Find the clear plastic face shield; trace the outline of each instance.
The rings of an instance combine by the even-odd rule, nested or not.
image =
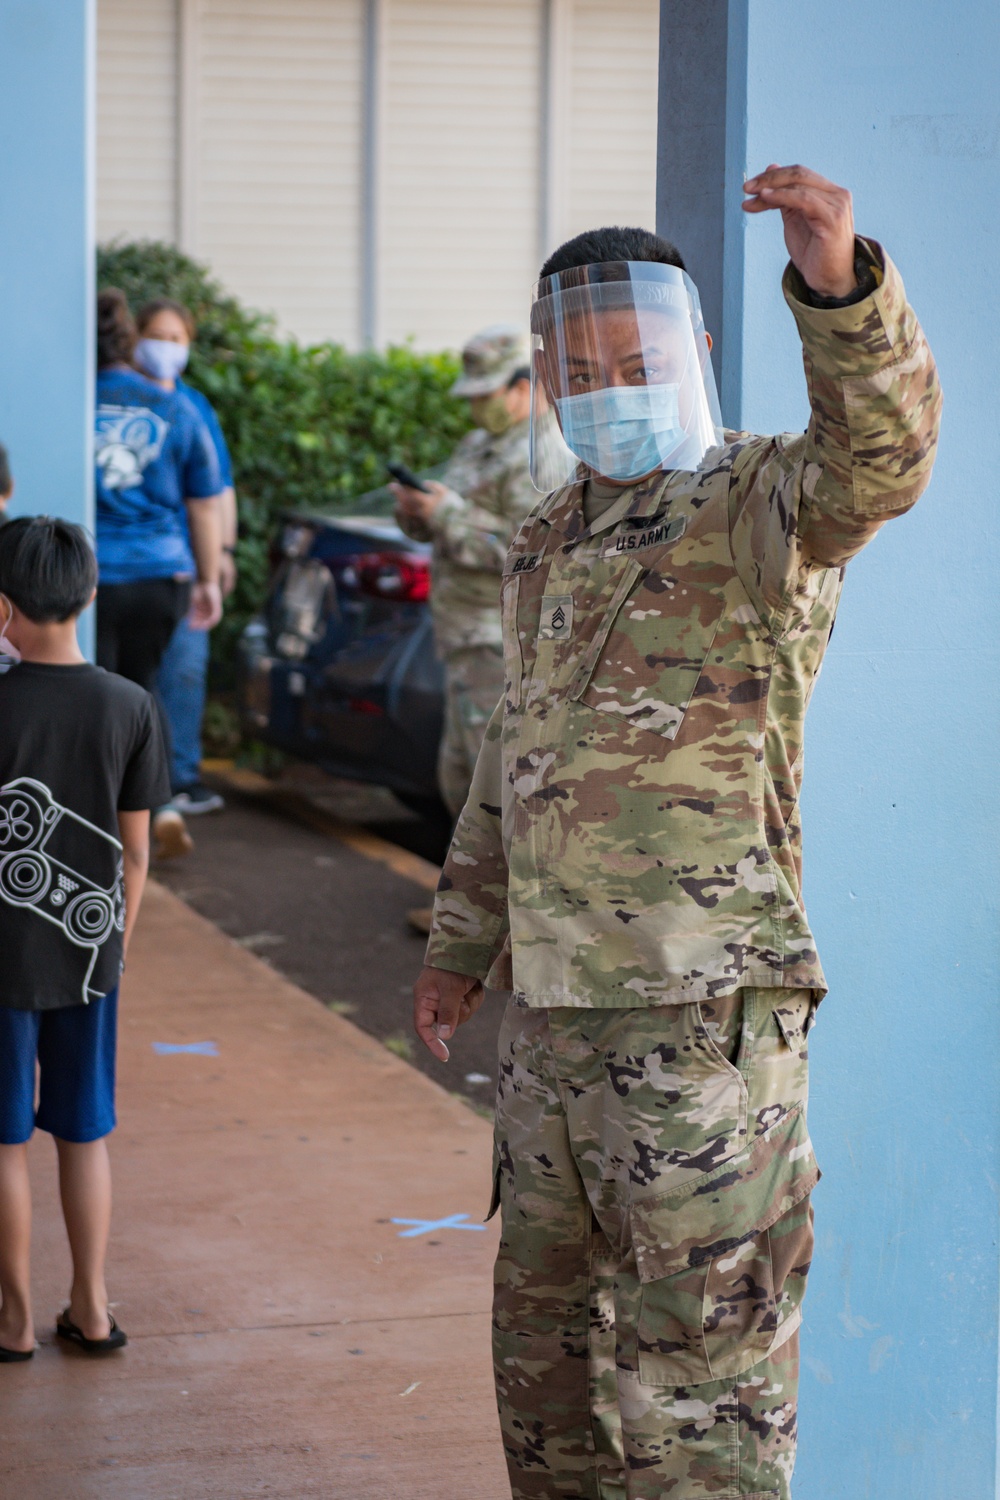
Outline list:
[[[549,276],[535,285],[531,316],[531,477],[537,489],[546,492],[585,476],[579,465],[595,474],[622,483],[637,480],[656,470],[699,470],[707,452],[723,443],[721,413],[697,288],[686,273],[673,266],[646,262],[597,263]]]

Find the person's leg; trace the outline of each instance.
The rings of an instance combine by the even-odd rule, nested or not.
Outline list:
[[[26,1144],[0,1145],[0,1348],[24,1353],[34,1348],[34,1331],[31,1305],[30,1280],[31,1201]]]
[[[445,723],[439,754],[438,778],[443,800],[454,818],[459,816],[467,798],[476,762],[489,721],[504,689],[504,668],[502,647],[485,645],[453,652],[446,663],[446,690]]]
[[[804,1032],[812,1001],[802,992],[749,991],[713,1002],[632,1010],[528,1012],[515,1032],[505,1022],[497,1119],[503,1230],[498,1268],[495,1344],[502,1425],[514,1500],[627,1494],[628,1500],[788,1500],[795,1448],[797,1332],[812,1240],[809,1194],[817,1173],[803,1122],[806,1078]],[[601,1381],[607,1343],[607,1314],[600,1311],[609,1262],[616,1263],[617,1412],[612,1414]],[[591,1235],[589,1273],[581,1266],[581,1201],[602,1231]],[[589,1347],[585,1346],[581,1301],[590,1296]],[[614,1416],[621,1422],[621,1461]],[[572,1192],[574,1167],[582,1187]]]
[[[173,743],[171,782],[173,792],[192,787],[199,782],[202,752],[201,730],[206,698],[206,684],[209,656],[209,635],[207,631],[194,630],[184,617],[176,626],[160,663],[157,679],[157,689],[170,723]]]
[[[87,1006],[76,1006],[44,1014],[39,1043],[41,1083],[37,1125],[54,1136],[58,1154],[61,1201],[74,1266],[68,1315],[87,1338],[102,1339],[109,1334],[108,1303],[104,1272],[111,1217],[111,1177],[106,1138],[116,1125],[114,1102],[118,988]]]
[[[158,669],[176,626],[185,613],[191,585],[172,579],[145,579],[126,583],[101,586],[98,591],[98,664],[111,671],[117,672],[151,692],[155,690]],[[162,705],[158,702],[166,746],[170,747],[170,727]]]
[[[620,1186],[622,1254],[615,1291],[619,1397],[623,1426],[628,1500],[657,1500],[666,1493],[688,1500],[738,1496],[746,1500],[788,1500],[795,1457],[799,1321],[813,1241],[809,1195],[818,1175],[804,1122],[807,1082],[805,1032],[812,1005],[808,992],[748,991],[719,1001],[633,1012],[606,1057],[615,1089],[605,1092],[602,1157]],[[576,1130],[573,1141],[578,1153],[584,1131]],[[585,1176],[594,1143],[583,1154]]]
[[[99,666],[110,672],[119,672],[119,644],[123,606],[123,590],[127,590],[127,585],[102,585],[98,587],[96,605],[96,659]]]
[[[113,586],[112,607],[107,613],[107,631],[114,634],[115,663],[111,668],[110,656],[99,662],[154,693],[163,740],[169,763],[172,759],[172,737],[170,721],[161,696],[155,692],[157,675],[163,655],[178,624],[186,612],[190,598],[190,583],[173,579],[147,579]],[[193,844],[180,812],[170,805],[154,811],[152,826],[155,856],[159,858],[177,857],[191,851]]]
[[[574,1157],[546,1012],[510,1004],[501,1031],[496,1126],[496,1154],[502,1233],[495,1273],[493,1336],[496,1390],[512,1497],[525,1500],[625,1500],[620,1427],[614,1378],[614,1331],[610,1311],[616,1257],[594,1218]]]
[[[88,1339],[105,1339],[110,1331],[105,1265],[110,1229],[112,1200],[110,1163],[105,1139],[81,1143],[56,1138],[61,1202],[71,1253],[73,1273],[69,1302],[69,1317]]]
[[[467,798],[470,781],[467,777],[463,737],[461,728],[460,693],[460,680],[449,661],[445,665],[445,688],[444,719],[437,763],[437,778],[441,796],[453,820],[459,817]]]
[[[146,579],[119,586],[122,592],[118,613],[119,621],[119,672],[148,690],[154,691],[160,663],[178,624],[186,612],[190,596],[190,584],[172,579]]]
[[[25,1353],[34,1347],[30,1286],[31,1203],[26,1144],[34,1128],[35,1066],[40,1018],[37,1013],[13,1010],[0,1007],[0,1348]]]

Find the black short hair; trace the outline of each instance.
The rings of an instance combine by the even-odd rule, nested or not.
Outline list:
[[[525,364],[516,368],[510,377],[507,383],[507,389],[511,389],[522,381],[530,381],[531,375],[531,370],[529,365]]]
[[[98,293],[96,326],[97,342],[97,368],[101,369],[118,364],[127,364],[131,361],[138,334],[125,294],[119,288],[105,288]]]
[[[675,245],[648,230],[636,227],[609,226],[581,233],[563,244],[548,257],[539,274],[540,279],[575,268],[601,263],[635,261],[645,261],[672,265],[686,272],[686,266]]]
[[[0,590],[28,619],[37,624],[65,621],[79,614],[86,606],[96,585],[98,573],[96,557],[86,531],[80,526],[49,516],[19,517],[0,527]]]
[[[13,481],[9,461],[9,456],[5,446],[0,443],[0,498],[4,498],[9,495],[13,487]]]

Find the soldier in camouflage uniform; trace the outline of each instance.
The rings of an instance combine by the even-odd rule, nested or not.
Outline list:
[[[908,511],[929,481],[941,407],[935,365],[894,266],[876,243],[854,238],[849,194],[802,168],[774,167],[747,183],[749,212],[781,208],[791,260],[782,286],[802,339],[812,417],[805,435],[729,434],[696,471],[655,472],[611,491],[592,479],[551,493],[514,539],[503,574],[506,697],[494,715],[442,877],[425,968],[415,988],[416,1029],[436,1056],[482,1001],[483,983],[513,990],[501,1035],[493,1203],[503,1211],[493,1311],[496,1382],[512,1492],[516,1500],[788,1500],[795,1452],[799,1317],[812,1246],[811,1190],[819,1176],[806,1126],[806,1036],[826,985],[801,897],[799,801],[804,715],[839,604],[843,568],[888,519]],[[590,262],[641,257],[593,254],[601,238],[643,233],[605,230],[586,238]],[[580,264],[572,241],[553,257],[558,270]]]
[[[455,819],[464,805],[487,723],[503,691],[504,680],[499,588],[506,553],[513,535],[538,499],[529,475],[528,448],[529,391],[526,341],[517,329],[498,324],[477,334],[463,349],[463,370],[451,393],[468,398],[476,426],[456,448],[439,483],[428,483],[428,493],[393,485],[398,500],[397,519],[408,535],[433,543],[431,606],[437,647],[446,669],[445,723],[439,755],[438,778],[443,799]]]

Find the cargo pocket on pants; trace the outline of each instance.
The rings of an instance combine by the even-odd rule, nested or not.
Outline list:
[[[779,1348],[798,1326],[813,1240],[809,1194],[820,1177],[801,1107],[783,1116],[745,1152],[674,1190],[633,1201],[629,1213],[641,1288],[637,1328],[639,1377],[647,1385],[692,1384],[739,1375]]]

